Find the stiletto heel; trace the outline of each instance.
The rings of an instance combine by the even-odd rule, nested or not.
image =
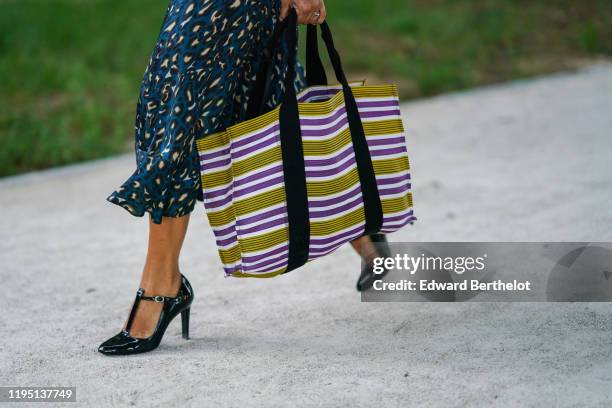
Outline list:
[[[177,296],[173,297],[162,296],[158,295],[154,296],[144,296],[145,289],[139,288],[125,328],[119,333],[106,341],[99,346],[98,351],[106,355],[124,355],[141,353],[153,350],[159,345],[167,327],[172,320],[180,313],[182,317],[182,332],[183,338],[188,338],[189,312],[194,296],[194,292],[187,278],[181,274],[181,284]],[[128,335],[139,304],[141,300],[163,303],[163,307],[156,327],[153,333],[150,337],[143,339],[133,337]]]
[[[388,273],[388,269],[383,264],[384,271],[380,274],[375,274],[373,268],[373,264],[366,264],[362,270],[356,285],[357,291],[365,291],[371,288],[375,280],[381,279]],[[390,249],[385,234],[379,234],[368,235],[372,242],[377,244],[376,246],[377,255],[381,257],[390,257]]]
[[[182,337],[185,339],[189,339],[189,323],[190,311],[190,307],[181,312],[182,324]]]

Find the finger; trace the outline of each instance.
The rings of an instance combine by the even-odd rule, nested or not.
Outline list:
[[[310,15],[309,24],[315,25],[319,23],[318,22],[320,17],[320,15],[315,14],[318,12],[312,12]]]
[[[298,19],[298,24],[307,24],[310,18],[310,14],[306,8],[301,2],[296,2],[295,7]]]
[[[295,0],[294,5],[298,18],[298,24],[316,24],[318,17],[315,17],[315,13],[319,13],[323,3],[323,0]]]
[[[285,19],[287,17],[289,10],[290,9],[292,0],[283,0],[281,5],[280,18],[281,21]]]
[[[312,9],[311,7],[310,18],[309,23],[313,25],[319,24],[323,22],[325,18],[324,16],[325,14],[325,7],[324,2],[321,0],[317,2],[315,7],[314,5]]]
[[[320,16],[318,20],[317,24],[320,24],[324,22],[326,18],[326,8],[324,2],[321,2]]]

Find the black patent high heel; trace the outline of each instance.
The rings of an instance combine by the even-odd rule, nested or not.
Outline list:
[[[180,313],[182,320],[182,336],[185,340],[189,338],[189,322],[190,308],[193,300],[194,294],[192,287],[186,277],[181,274],[181,284],[177,296],[173,297],[162,296],[158,295],[154,296],[144,296],[144,289],[139,288],[125,328],[119,333],[104,342],[99,346],[98,351],[106,355],[125,355],[141,353],[150,351],[154,349],[159,345],[167,327],[174,317]],[[143,339],[132,337],[129,333],[140,300],[144,300],[163,303],[163,307],[156,327],[153,333],[150,337]]]
[[[363,267],[356,285],[357,291],[365,291],[371,288],[375,280],[381,279],[390,271],[383,266],[384,269],[382,273],[378,274],[374,273],[374,268],[373,264],[369,263]],[[391,252],[385,234],[378,234],[368,235],[372,242],[377,244],[376,247],[378,257],[389,257]]]

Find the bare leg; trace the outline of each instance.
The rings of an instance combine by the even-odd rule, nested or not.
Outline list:
[[[144,288],[146,296],[159,295],[172,297],[177,295],[181,282],[179,264],[179,256],[187,229],[190,214],[179,217],[163,217],[161,224],[154,224],[149,217],[149,235],[147,255],[139,287]],[[163,304],[154,302],[140,302],[129,334],[137,338],[147,338],[153,333],[158,321]]]
[[[377,255],[376,248],[369,237],[370,236],[363,236],[355,240],[351,241],[351,245],[358,254],[363,257],[366,263],[370,263]]]

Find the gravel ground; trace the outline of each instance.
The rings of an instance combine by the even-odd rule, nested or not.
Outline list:
[[[120,329],[135,293],[146,250],[147,219],[132,217],[124,210],[105,201],[105,197],[133,171],[133,155],[122,156],[0,179],[0,205],[4,212],[0,230],[1,299],[0,386],[77,386],[78,405],[87,406],[368,406],[421,406],[430,407],[499,406],[607,407],[612,405],[612,309],[609,303],[362,303],[354,287],[360,262],[348,246],[295,272],[270,280],[224,279],[202,206],[192,216],[180,267],[194,285],[196,298],[192,312],[192,340],[181,340],[179,320],[171,324],[161,346],[153,354],[111,359],[96,352],[97,344]],[[416,224],[390,237],[395,241],[612,241],[612,65],[602,64],[582,71],[443,96],[402,105],[412,163]]]

